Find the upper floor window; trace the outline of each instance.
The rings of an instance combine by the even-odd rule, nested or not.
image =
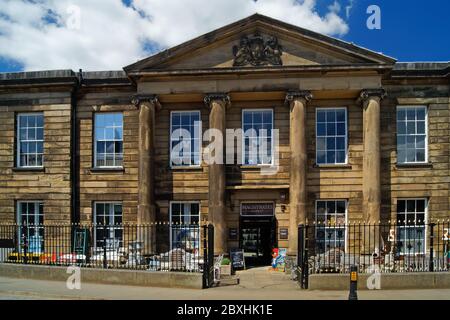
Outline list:
[[[201,157],[201,132],[200,111],[171,111],[170,146],[170,156],[171,166],[199,166]]]
[[[426,106],[399,106],[397,109],[397,158],[398,163],[423,163],[427,161],[427,110]]]
[[[397,200],[397,217],[398,221],[397,232],[397,237],[399,252],[401,255],[405,255],[425,254],[425,245],[426,217],[427,199],[418,199],[401,199]]]
[[[95,131],[94,156],[95,154],[94,163],[95,167],[122,167],[123,161],[123,117],[122,113],[99,113],[95,115]]]
[[[243,110],[242,118],[243,134],[243,165],[271,165],[273,157],[273,110],[269,109],[250,109],[246,110]]]
[[[316,111],[316,164],[343,164],[347,163],[347,108],[318,108]]]
[[[43,167],[43,156],[44,134],[44,117],[42,113],[18,114],[17,119],[17,163],[18,167]]]

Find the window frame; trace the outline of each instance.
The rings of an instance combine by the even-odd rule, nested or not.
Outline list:
[[[406,249],[402,254],[402,252],[398,252],[399,255],[402,256],[426,255],[428,247],[427,238],[428,238],[427,234],[428,230],[428,209],[429,199],[425,197],[419,197],[415,198],[397,198],[396,203],[398,207],[398,201],[404,201],[413,200],[415,201],[420,200],[424,200],[424,219],[423,223],[424,231],[424,235],[423,248],[421,252],[406,253]],[[422,226],[416,224],[409,226],[406,224],[399,224],[398,214],[399,214],[397,207],[396,209],[396,229],[395,231],[396,235],[395,242],[397,243],[399,240],[398,236],[400,228],[408,228]],[[417,213],[417,206],[414,213],[416,219]],[[400,239],[400,241],[405,241],[406,237],[405,239]],[[405,205],[406,211],[408,206]],[[407,214],[407,211],[402,214]]]
[[[241,143],[241,160],[242,166],[246,166],[268,167],[274,166],[274,138],[273,134],[274,126],[274,108],[243,108],[241,111],[241,128],[242,132]],[[270,135],[271,143],[271,159],[270,163],[266,163],[262,164],[259,163],[255,164],[251,164],[245,163],[245,142],[244,119],[244,114],[249,111],[261,111],[259,112],[270,111],[271,113],[271,137]],[[259,145],[258,147],[258,153],[259,151]],[[259,132],[258,137],[259,139]]]
[[[173,200],[175,201],[169,201],[169,221],[170,229],[169,227],[170,246],[170,250],[174,249],[173,244],[173,230],[172,225],[173,207],[172,209],[173,204],[198,204],[199,211],[198,212],[198,219],[199,223],[197,224],[198,226],[197,234],[199,238],[198,239],[198,250],[202,249],[201,248],[201,238],[200,231],[201,211],[201,201],[199,200],[178,201]],[[188,224],[190,225],[195,225],[192,223]]]
[[[316,165],[321,166],[337,166],[348,165],[349,157],[348,135],[349,131],[348,126],[348,106],[343,106],[341,107],[316,107],[315,110],[315,153],[316,153],[315,157],[315,161]],[[336,162],[336,156],[334,163],[327,163],[329,162],[321,163],[318,162],[318,151],[319,151],[317,142],[319,137],[318,134],[318,112],[325,110],[345,110],[345,162]],[[333,137],[336,139],[338,136],[336,133]],[[336,147],[333,151],[336,152]],[[324,137],[328,138],[328,135]],[[326,149],[325,152],[329,152]],[[334,122],[337,123],[337,121]],[[329,122],[324,122],[327,123]]]
[[[349,200],[340,198],[338,199],[316,199],[315,202],[315,215],[314,219],[315,223],[315,241],[316,243],[318,239],[317,234],[319,224],[317,223],[318,207],[318,202],[329,202],[333,201],[335,202],[340,201],[344,201],[345,203],[345,221],[343,227],[337,227],[338,225],[335,226],[335,227],[324,225],[324,229],[333,229],[335,230],[340,229],[344,229],[344,252],[348,252],[348,235],[349,237],[348,230],[348,212]],[[319,253],[324,255],[327,250],[326,249],[326,248],[324,248],[324,252]],[[334,240],[334,243],[336,243],[336,240]],[[339,248],[335,246],[334,248]],[[326,239],[324,242],[326,243]]]
[[[31,228],[37,230],[42,230],[42,238],[40,246],[41,250],[33,253],[45,253],[45,239],[44,216],[45,218],[44,211],[44,201],[40,200],[17,200],[16,203],[16,218],[18,230],[17,235],[19,248],[22,248],[22,232],[25,225],[27,229]],[[26,203],[33,203],[35,206],[33,215],[36,222],[36,216],[37,217],[42,216],[42,224],[38,223],[29,224],[27,219],[27,225],[22,224],[22,219],[23,213],[21,210],[21,204]],[[39,213],[39,208],[42,204],[42,214]],[[27,240],[30,248],[29,234],[27,235]],[[20,249],[22,253],[24,249]],[[27,214],[27,217],[31,215]],[[38,217],[37,221],[39,221]]]
[[[114,111],[110,112],[94,112],[93,115],[92,137],[93,143],[93,168],[96,169],[123,169],[124,156],[125,152],[124,143],[124,116],[123,112],[119,111]],[[105,139],[101,140],[97,140],[96,133],[96,128],[97,123],[96,119],[97,115],[105,115],[108,114],[121,114],[122,116],[122,165],[118,166],[98,166],[97,163],[97,141],[115,141],[113,142],[120,141],[115,139],[111,140],[107,140]],[[115,155],[119,153],[114,152],[114,156]]]
[[[120,205],[122,208],[122,214],[121,212],[122,219],[122,223],[118,224],[108,224],[109,229],[108,231],[109,235],[114,234],[116,230],[122,230],[122,239],[117,239],[114,235],[114,241],[119,240],[119,246],[113,250],[121,248],[124,244],[124,236],[123,219],[124,215],[123,210],[123,201],[93,201],[93,212],[92,217],[93,223],[95,230],[93,237],[93,247],[95,251],[99,248],[103,248],[105,245],[101,246],[97,245],[97,231],[99,227],[101,228],[105,225],[101,224],[97,224],[97,204],[103,204],[103,205],[107,204],[111,205],[108,214],[109,217],[114,219],[115,215],[114,214],[114,205]],[[112,231],[111,229],[112,226]]]
[[[201,110],[171,110],[170,113],[169,137],[169,164],[171,169],[194,168],[200,168],[202,164],[203,147],[202,142],[203,141],[202,136],[203,124],[202,126]],[[180,165],[173,164],[171,156],[172,148],[172,139],[171,141],[172,129],[173,122],[172,115],[175,113],[195,113],[193,112],[198,113],[200,124],[201,122],[199,141],[199,151],[198,149],[199,156],[199,160],[200,160],[198,164],[178,164]],[[190,152],[192,156],[192,148]]]
[[[397,164],[402,165],[427,164],[429,162],[428,147],[428,141],[429,137],[428,130],[428,105],[396,105],[396,135],[395,137],[396,141],[396,156]],[[398,112],[401,108],[406,110],[410,108],[413,108],[417,110],[419,108],[423,108],[425,111],[425,154],[424,161],[417,161],[411,162],[412,161],[399,162],[399,150],[398,139],[399,135],[398,124],[399,120],[398,119]],[[401,136],[409,137],[408,133],[406,133]],[[412,136],[418,136],[415,132]],[[417,152],[417,148],[415,146],[415,152]],[[417,119],[413,122],[417,123]],[[417,154],[414,155],[417,156]]]
[[[16,146],[15,150],[16,152],[16,156],[15,160],[17,168],[34,169],[40,169],[44,168],[45,145],[45,119],[44,112],[21,112],[16,114],[15,118],[16,124],[15,132],[16,136]],[[34,141],[35,142],[42,142],[42,165],[36,165],[32,166],[28,165],[27,166],[21,165],[20,159],[21,155],[20,146],[21,148],[21,141],[20,137],[21,125],[20,118],[24,116],[42,116],[43,122],[42,130],[43,132],[42,140],[34,139],[36,140],[30,140],[30,142]],[[36,152],[35,155],[39,153]]]

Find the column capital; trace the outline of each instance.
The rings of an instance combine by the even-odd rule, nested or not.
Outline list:
[[[161,105],[157,96],[158,95],[153,94],[149,95],[141,94],[137,94],[132,96],[131,101],[133,104],[134,105],[139,108],[141,104],[147,102],[153,105],[158,109],[162,108],[161,107]]]
[[[204,98],[204,102],[206,106],[210,107],[213,100],[219,100],[225,102],[226,106],[230,104],[231,102],[230,96],[226,93],[207,93]]]
[[[380,99],[381,100],[385,98],[387,94],[385,89],[383,88],[379,88],[377,89],[363,89],[360,93],[360,94],[358,98],[358,102],[365,102],[372,97],[376,97]]]
[[[285,101],[287,102],[291,102],[295,100],[296,99],[303,99],[307,102],[309,102],[313,97],[312,93],[310,91],[306,90],[301,90],[299,91],[290,91],[286,93]]]

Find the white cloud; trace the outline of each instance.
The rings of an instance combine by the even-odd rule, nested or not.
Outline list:
[[[162,48],[170,47],[192,38],[250,15],[256,12],[299,26],[329,35],[344,35],[348,30],[347,24],[339,15],[335,5],[323,17],[316,12],[316,0],[216,0],[134,0],[129,7],[120,0],[0,0],[0,56],[18,61],[24,65],[25,70],[70,68],[76,70],[80,68],[88,70],[118,69],[150,54],[144,50],[146,43],[150,42]],[[73,28],[77,17],[73,10],[74,5],[80,8],[80,29]]]

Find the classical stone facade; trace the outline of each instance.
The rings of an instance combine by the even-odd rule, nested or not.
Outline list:
[[[396,220],[398,199],[426,199],[426,220],[450,218],[450,89],[448,63],[403,63],[366,49],[259,15],[254,15],[133,64],[117,72],[74,72],[70,70],[0,74],[0,222],[11,222],[18,219],[18,202],[31,200],[43,202],[44,223],[81,222],[95,221],[95,203],[121,203],[121,222],[146,223],[170,220],[178,204],[198,204],[200,219],[211,221],[216,226],[215,253],[245,246],[244,236],[259,234],[258,245],[264,258],[273,246],[288,248],[288,253],[295,254],[297,247],[297,224],[317,220],[317,203],[321,200],[345,200],[345,222]],[[215,128],[221,130],[243,128],[247,114],[256,125],[258,117],[268,116],[266,123],[279,130],[278,167],[274,174],[262,175],[260,163],[209,164],[195,161],[189,166],[172,166],[170,133],[184,110],[191,117],[202,121],[202,129]],[[19,142],[18,114],[43,113],[44,124],[43,166],[25,167],[18,164]],[[98,166],[100,142],[97,146],[96,114],[121,114],[121,145],[115,145],[115,153],[121,153],[119,166]],[[403,107],[416,113],[414,118],[399,119]],[[399,124],[409,127],[410,123],[416,128],[403,136]],[[338,128],[341,124],[345,130],[341,137],[345,143],[341,151]],[[321,141],[319,127],[323,123],[328,130]],[[406,152],[406,161],[399,160],[399,152]],[[318,118],[335,109],[323,122]],[[422,122],[425,126],[425,138],[421,137]],[[205,149],[210,142],[203,141],[200,145]],[[328,141],[328,147],[323,149],[322,141]],[[414,142],[405,141],[415,135]]]

